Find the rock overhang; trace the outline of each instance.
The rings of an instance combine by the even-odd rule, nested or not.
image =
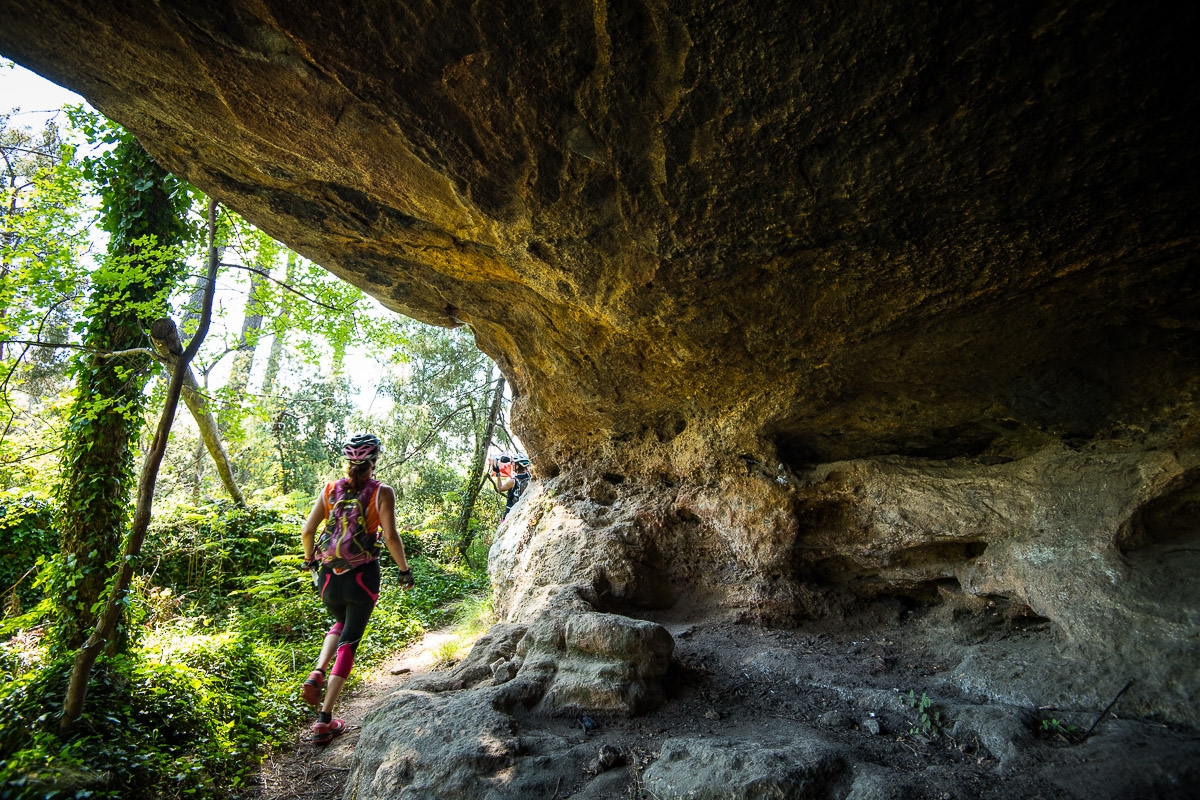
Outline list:
[[[1021,456],[1048,437],[1087,440],[1128,425],[1186,435],[1167,410],[1194,393],[1200,312],[1195,264],[1198,160],[1195,67],[1178,38],[1186,20],[1133,2],[977,5],[669,3],[574,7],[557,4],[318,4],[9,2],[2,51],[74,89],[135,132],[154,155],[285,242],[404,313],[438,325],[468,324],[518,387],[524,432],[554,462],[630,440],[670,441],[693,422],[673,459],[687,469],[705,446],[736,448],[801,464],[880,454]]]

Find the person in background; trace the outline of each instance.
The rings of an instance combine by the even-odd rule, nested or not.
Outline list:
[[[346,477],[327,484],[317,498],[301,533],[306,567],[312,572],[315,585],[327,610],[337,620],[325,637],[316,666],[302,685],[301,695],[304,702],[321,706],[312,729],[312,743],[325,744],[345,731],[346,723],[331,714],[353,666],[355,651],[377,601],[381,585],[379,534],[398,569],[401,589],[409,590],[415,585],[395,523],[395,493],[391,487],[373,478],[375,466],[382,449],[378,438],[368,433],[356,434],[342,447],[347,463]],[[321,523],[328,520],[318,541],[316,533]]]
[[[506,507],[500,522],[505,521],[510,511],[525,491],[532,477],[530,460],[523,454],[510,455],[504,452],[494,461],[489,459],[490,472],[489,476],[496,491],[506,495]]]

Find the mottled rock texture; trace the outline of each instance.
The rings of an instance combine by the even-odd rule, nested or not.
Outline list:
[[[156,157],[281,240],[402,312],[437,325],[467,324],[516,387],[515,423],[543,480],[506,526],[492,554],[505,619],[528,624],[566,584],[596,592],[603,612],[667,606],[739,606],[749,619],[789,623],[857,599],[900,593],[918,602],[997,603],[1051,620],[1068,645],[1145,665],[1154,678],[1131,693],[1142,709],[1196,722],[1197,694],[1200,392],[1200,100],[1194,5],[1120,0],[1036,2],[537,2],[406,2],[3,0],[0,51],[78,92],[132,130]]]
[[[778,798],[782,800],[802,800],[806,798],[833,796],[832,790],[847,770],[847,766],[828,746],[822,747],[820,741],[797,739],[782,745],[751,744],[733,739],[672,739],[664,743],[659,759],[645,772],[646,788],[657,797],[673,800],[756,800],[760,798]]]
[[[596,752],[594,746],[571,742],[562,737],[541,731],[523,730],[510,716],[494,709],[489,701],[497,690],[488,688],[462,692],[436,693],[400,690],[364,719],[363,731],[351,762],[348,795],[363,800],[383,800],[390,798],[424,798],[513,800],[552,796],[564,779],[573,780]]]

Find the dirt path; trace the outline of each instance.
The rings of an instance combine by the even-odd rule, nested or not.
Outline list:
[[[351,690],[343,694],[335,713],[347,722],[347,732],[326,746],[319,747],[307,742],[310,732],[307,725],[295,732],[294,745],[290,750],[274,754],[265,761],[257,777],[257,781],[243,797],[247,800],[340,800],[349,769],[349,762],[359,738],[363,718],[389,693],[406,682],[412,675],[427,672],[437,664],[436,654],[440,645],[461,635],[447,630],[430,632],[370,672]]]

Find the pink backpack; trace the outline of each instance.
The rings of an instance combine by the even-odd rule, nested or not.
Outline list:
[[[327,486],[326,497],[328,521],[317,543],[321,562],[338,571],[353,569],[377,558],[379,554],[379,547],[377,530],[368,530],[368,520],[381,482],[369,478],[359,493],[351,493],[349,479],[343,478],[334,483],[330,492]]]

